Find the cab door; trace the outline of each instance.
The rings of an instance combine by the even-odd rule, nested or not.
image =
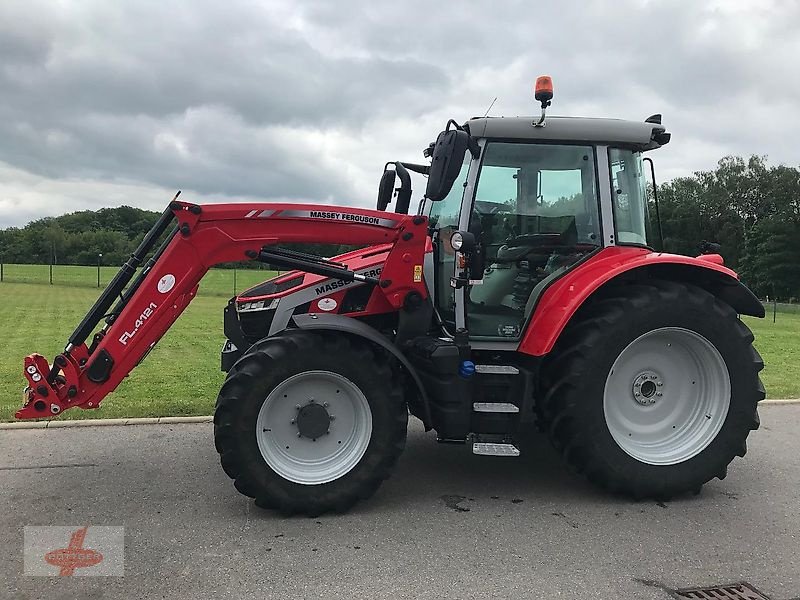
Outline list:
[[[466,288],[463,301],[470,338],[500,341],[518,341],[540,295],[547,285],[559,277],[586,255],[600,248],[602,241],[600,227],[598,190],[595,166],[595,152],[592,146],[490,141],[484,147],[482,162],[475,186],[475,198],[468,213],[461,216],[460,229],[480,229],[486,265],[481,283]]]

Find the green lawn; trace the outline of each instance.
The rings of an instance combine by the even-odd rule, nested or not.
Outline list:
[[[96,418],[210,414],[223,376],[219,369],[219,351],[224,340],[222,329],[222,313],[232,280],[226,279],[228,272],[215,270],[201,284],[201,292],[145,360],[97,410],[69,410],[62,418]],[[97,297],[98,291],[94,287],[36,285],[0,282],[0,351],[3,358],[0,368],[0,420],[12,420],[14,411],[19,407],[24,379],[21,372],[23,356],[34,351],[42,353],[49,359],[62,350],[68,336]],[[762,375],[770,398],[800,398],[800,314],[777,313],[777,324],[770,318],[764,320],[745,318],[745,322],[754,330],[757,346],[767,365]],[[269,274],[262,272],[252,282],[265,278]]]
[[[222,326],[222,313],[226,300],[233,292],[232,270],[212,270],[204,277],[197,297],[139,367],[95,410],[71,410],[62,415],[65,419],[190,415],[210,414],[223,377],[219,367],[219,352],[224,341]],[[0,420],[11,420],[20,403],[22,389],[25,383],[21,370],[22,358],[32,352],[39,352],[51,360],[63,347],[68,337],[97,297],[96,278],[93,286],[81,286],[80,267],[73,267],[76,271],[71,285],[0,283],[0,351],[4,359],[0,363]],[[270,277],[272,272],[239,270],[236,277],[239,290]]]
[[[234,288],[240,292],[274,275],[273,271],[253,269],[212,269],[205,275],[199,291],[200,295],[212,295],[229,297],[234,294]],[[94,288],[96,295],[97,285],[97,268],[89,266],[56,265],[52,267],[54,286]],[[5,264],[3,268],[3,283],[29,283],[50,285],[49,265],[27,265]],[[100,282],[103,287],[109,283],[118,270],[118,267],[104,266],[100,268]]]

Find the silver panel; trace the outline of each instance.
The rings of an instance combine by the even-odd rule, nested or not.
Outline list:
[[[474,402],[473,405],[473,412],[494,413],[519,413],[519,408],[515,405],[511,403]]]
[[[608,158],[608,146],[599,146],[596,148],[597,172],[599,187],[602,231],[604,247],[612,246],[616,245],[612,200],[612,192],[610,172],[610,166]]]
[[[641,150],[657,148],[661,146],[652,139],[654,133],[665,132],[665,126],[654,123],[618,119],[546,116],[545,127],[534,127],[532,123],[538,121],[538,117],[507,117],[499,118],[493,117],[473,119],[465,123],[472,136],[479,137],[551,141],[598,143],[618,145],[636,146]]]
[[[484,340],[480,339],[470,339],[470,345],[473,350],[484,350],[507,351],[511,352],[517,350],[519,346],[519,341],[512,342]]]
[[[494,374],[517,375],[519,374],[519,370],[515,367],[510,365],[494,365],[476,364],[475,367],[476,372],[483,374]]]
[[[319,210],[283,210],[279,212],[273,211],[265,211],[258,216],[281,219],[282,218],[298,218],[314,220],[332,221],[358,223],[389,228],[395,228],[400,220],[389,219],[368,215],[343,211],[326,210],[324,207]]]
[[[483,442],[477,442],[473,444],[473,454],[480,455],[495,456],[516,457],[520,456],[520,450],[512,444],[489,443]]]
[[[423,276],[425,284],[433,306],[436,307],[435,296],[435,269],[434,256],[433,252],[425,252],[423,260]]]
[[[459,218],[459,229],[462,231],[467,231],[469,227],[469,223],[476,185],[484,148],[487,140],[479,140],[479,145],[481,152],[477,159],[473,159],[468,176],[462,200],[461,212]],[[455,321],[457,330],[466,328],[466,324],[464,308],[465,306],[465,288],[455,290]],[[457,252],[454,264],[454,269],[453,276],[457,274],[458,265],[461,254]]]

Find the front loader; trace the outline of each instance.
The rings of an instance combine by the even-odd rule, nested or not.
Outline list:
[[[679,256],[656,251],[660,221],[649,216],[648,173],[655,191],[653,161],[642,156],[670,141],[659,114],[642,121],[544,116],[553,94],[550,78],[539,78],[536,92],[541,117],[474,118],[460,125],[453,120],[423,152],[431,163],[388,162],[381,177],[376,210],[304,204],[193,204],[174,200],[82,321],[52,364],[36,353],[25,358],[26,389],[19,419],[52,417],[72,407],[95,408],[149,352],[194,297],[204,273],[215,264],[250,259],[289,270],[231,299],[224,310],[225,341],[220,363],[227,376],[218,397],[214,417],[214,441],[224,469],[238,490],[263,507],[311,515],[344,510],[372,494],[390,473],[404,446],[409,412],[436,433],[438,442],[468,445],[474,454],[514,458],[532,424],[545,431],[568,464],[611,492],[662,499],[698,490],[713,477],[724,478],[733,457],[745,455],[748,432],[758,427],[757,403],[765,396],[758,374],[763,365],[740,314],[764,317],[764,308],[717,254]],[[285,246],[310,242],[348,244],[359,248],[334,258],[321,258]],[[428,177],[416,214],[410,214],[412,172]]]

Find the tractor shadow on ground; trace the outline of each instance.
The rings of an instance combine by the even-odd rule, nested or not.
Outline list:
[[[429,505],[432,499],[450,509],[465,512],[471,500],[497,500],[514,503],[547,504],[559,502],[568,497],[574,502],[600,503],[631,502],[598,491],[581,477],[569,472],[558,453],[552,448],[546,435],[532,432],[521,442],[522,456],[515,458],[480,456],[472,454],[471,445],[437,444],[434,432],[424,433],[415,423],[410,426],[406,447],[393,474],[381,487],[373,498],[356,506],[353,510],[358,512],[387,511],[418,505]]]
[[[406,447],[393,474],[381,487],[372,499],[355,506],[351,511],[365,514],[377,511],[384,512],[430,505],[432,501],[452,510],[461,511],[470,506],[470,502],[498,501],[502,503],[527,504],[527,508],[559,506],[567,502],[573,507],[642,508],[648,506],[666,507],[665,503],[652,500],[637,501],[598,489],[583,477],[570,471],[559,454],[551,445],[546,435],[533,431],[521,442],[522,456],[514,458],[478,456],[472,454],[470,445],[437,444],[434,432],[425,433],[412,423]],[[725,483],[718,482],[706,484],[700,497],[688,494],[674,498],[668,504],[691,506],[695,503],[731,497],[725,490]]]

